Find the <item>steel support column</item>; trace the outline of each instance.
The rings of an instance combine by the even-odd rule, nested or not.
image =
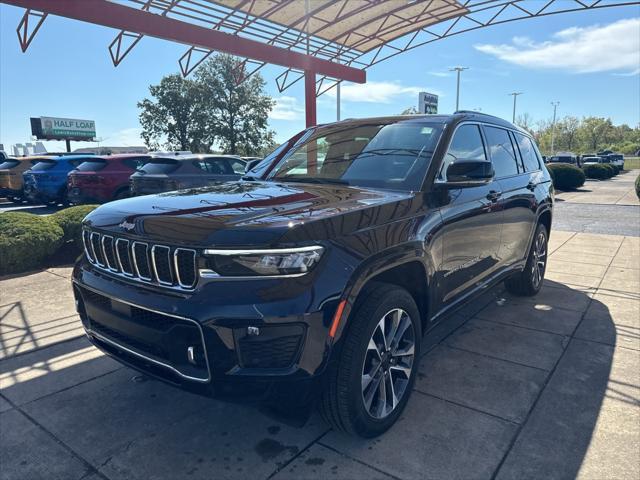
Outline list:
[[[309,127],[317,124],[316,97],[316,85],[315,81],[316,75],[314,71],[307,70],[304,75],[305,79],[305,110],[306,126]]]

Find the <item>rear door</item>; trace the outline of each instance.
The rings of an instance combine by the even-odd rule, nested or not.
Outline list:
[[[502,212],[500,206],[500,185],[495,181],[485,185],[462,188],[448,188],[441,209],[443,224],[442,234],[443,242],[442,263],[439,269],[438,282],[439,295],[443,308],[454,302],[479,284],[496,268],[502,223]],[[488,159],[480,128],[476,123],[461,124],[455,131],[437,177],[436,183],[446,183],[446,168],[458,159]]]

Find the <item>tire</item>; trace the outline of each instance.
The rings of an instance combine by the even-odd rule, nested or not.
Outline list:
[[[548,256],[548,233],[546,227],[542,224],[537,224],[536,231],[530,249],[525,267],[523,271],[505,280],[505,286],[508,292],[518,296],[534,296],[539,292],[542,286],[546,269]]]
[[[397,420],[405,407],[412,390],[420,358],[421,324],[419,311],[412,297],[405,289],[389,284],[377,283],[361,293],[354,309],[347,321],[342,348],[326,372],[323,390],[319,404],[319,410],[323,417],[334,429],[367,438],[378,436],[391,427]],[[395,324],[398,336],[390,343],[392,329]],[[381,324],[386,327],[386,338],[382,337]],[[367,387],[362,388],[366,378],[370,379]],[[381,400],[387,392],[386,401]]]
[[[19,205],[23,203],[23,199],[19,197],[9,197],[8,199],[13,203]]]

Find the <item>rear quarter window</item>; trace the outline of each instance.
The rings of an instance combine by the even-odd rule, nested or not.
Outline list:
[[[99,171],[106,167],[108,161],[104,160],[94,159],[96,160],[86,161],[77,166],[77,171]]]
[[[0,170],[4,170],[11,169],[19,165],[20,162],[17,160],[6,160],[8,161],[1,162],[0,165]]]
[[[150,174],[168,174],[174,172],[179,166],[179,161],[172,159],[159,159],[150,160],[137,170]]]
[[[533,145],[531,139],[523,135],[518,133],[514,133],[515,138],[525,167],[525,171],[535,171],[540,169],[540,164]]]
[[[33,171],[44,171],[53,168],[56,164],[56,162],[52,160],[39,160],[41,161],[37,161],[31,169]]]

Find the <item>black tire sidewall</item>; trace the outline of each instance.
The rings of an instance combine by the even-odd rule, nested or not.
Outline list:
[[[404,289],[390,285],[386,292],[380,297],[376,298],[372,296],[366,300],[377,304],[372,310],[371,305],[362,305],[355,315],[355,321],[366,323],[358,338],[353,338],[345,348],[353,348],[348,381],[349,389],[347,398],[349,414],[352,420],[352,424],[359,435],[369,437],[381,434],[393,425],[401,414],[409,398],[414,384],[420,357],[421,328],[419,311],[411,295]],[[415,351],[414,362],[410,378],[404,394],[396,408],[390,415],[383,419],[376,419],[370,416],[366,410],[362,398],[361,383],[362,369],[370,337],[384,315],[395,308],[400,308],[406,311],[410,316],[414,330],[415,344]]]
[[[531,293],[535,294],[540,291],[544,282],[544,278],[548,261],[549,254],[548,249],[548,233],[546,227],[542,224],[538,224],[534,236],[531,246],[525,272],[527,276],[527,286]],[[537,239],[541,232],[545,237],[545,248],[546,252],[544,269],[541,274],[541,279],[537,287],[534,285],[532,275],[534,256],[535,247]]]

